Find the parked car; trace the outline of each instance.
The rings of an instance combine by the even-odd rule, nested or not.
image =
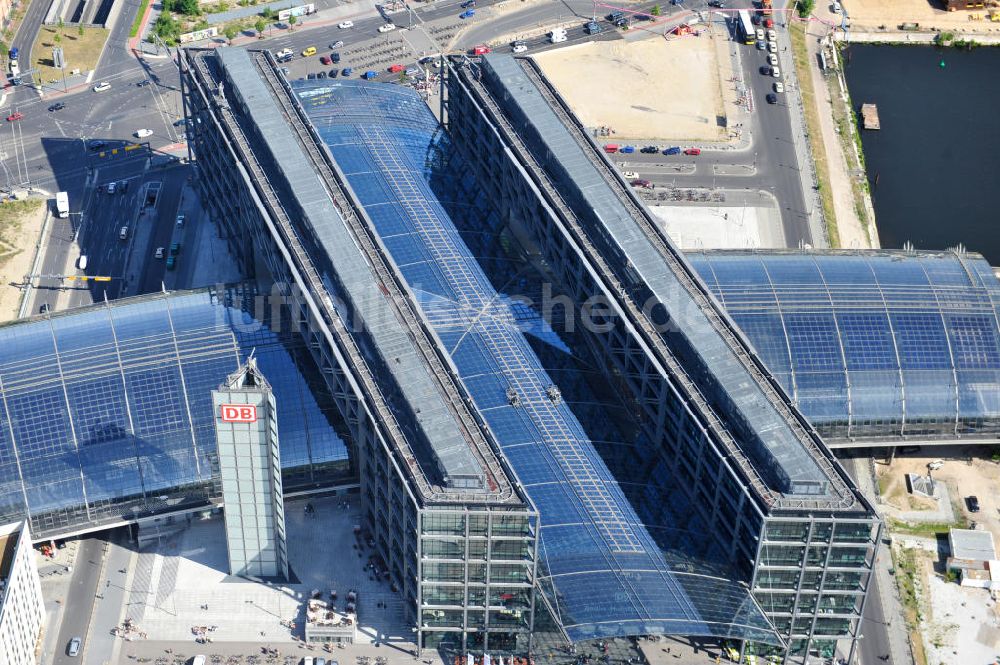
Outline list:
[[[321,71],[317,73],[317,79],[325,79],[327,78],[327,74],[325,71]]]
[[[14,112],[6,117],[7,122],[12,122],[21,120],[25,116],[20,112]]]
[[[772,19],[768,18],[763,21],[763,23],[764,27],[769,29],[774,27],[774,23]]]
[[[778,60],[776,54],[773,54],[773,53],[768,55],[768,64],[772,66],[773,67],[778,65]]]
[[[82,639],[79,637],[73,637],[69,642],[67,646],[67,655],[71,657],[75,657],[79,655],[82,643]]]
[[[768,93],[766,96],[766,100],[768,104],[776,104],[777,102],[777,96],[773,93]]]
[[[653,183],[646,179],[633,179],[630,183],[633,187],[646,188],[653,188]]]
[[[773,84],[773,88],[775,93],[783,93],[784,91],[784,87],[782,82],[778,81]]]
[[[709,7],[720,8],[725,8],[725,3],[721,0],[709,0],[708,5]]]
[[[320,60],[321,64],[329,66],[329,65],[333,64],[331,58],[325,55],[320,57]]]
[[[638,173],[634,171],[624,171],[622,174],[624,178],[628,180],[635,179],[639,177]]]
[[[766,39],[765,38],[765,33],[763,29],[757,27],[756,32],[756,38],[758,41]]]
[[[976,513],[980,512],[980,504],[977,496],[973,495],[969,495],[966,500],[969,512]]]
[[[775,42],[776,40],[776,31],[772,29],[768,29],[767,32],[767,39],[770,41]]]
[[[353,21],[343,21],[338,24],[338,28],[341,29],[347,29],[355,27]]]
[[[366,80],[371,80],[377,78],[378,72],[370,70],[365,72],[361,77]]]
[[[648,145],[650,146],[645,146],[639,151],[644,154],[658,154],[659,150],[658,146],[652,145]]]
[[[93,92],[101,92],[109,90],[111,88],[111,84],[107,81],[103,81],[93,86]]]
[[[337,40],[329,45],[330,50],[335,50],[344,46],[344,42],[341,40]]]
[[[155,250],[154,257],[154,258],[159,259],[163,259],[165,251],[165,247],[159,247]]]
[[[683,151],[683,154],[689,156],[697,156],[701,154],[701,148],[688,148]]]
[[[330,56],[333,64],[336,64],[341,62],[341,54],[338,52],[333,52]]]
[[[134,134],[136,138],[146,138],[152,135],[153,131],[149,129],[144,128],[137,130]]]
[[[405,70],[404,74],[408,77],[416,77],[420,73],[420,69],[415,67],[410,67]]]
[[[663,155],[676,155],[681,153],[681,147],[670,147],[663,150]]]
[[[461,3],[460,7],[463,9],[467,9],[471,7],[475,7],[476,5],[476,0],[466,0],[465,2]]]
[[[770,75],[771,67],[766,65],[762,65],[759,69],[760,74],[767,76],[769,76]]]
[[[353,68],[349,67],[342,69],[342,76],[347,77],[351,76],[353,72]]]
[[[516,41],[511,44],[511,49],[513,53],[518,53],[527,52],[528,48],[527,44],[522,41]]]
[[[329,78],[336,78],[339,74],[339,70],[335,68],[329,71]]]
[[[48,111],[51,112],[63,110],[65,108],[65,104],[62,102],[58,102],[48,107]]]
[[[399,64],[393,64],[388,67],[388,71],[391,73],[398,73],[404,70],[403,65]]]
[[[598,22],[594,21],[590,21],[585,24],[584,29],[587,34],[591,35],[595,34],[599,34],[603,32],[603,28]]]
[[[396,26],[392,23],[386,23],[378,28],[378,33],[386,33],[395,30]]]
[[[772,77],[779,78],[780,76],[780,68],[776,66],[773,66],[771,72]]]
[[[838,14],[842,12],[842,8],[841,3],[837,0],[836,0],[832,3],[831,8],[834,13],[838,13]]]
[[[758,40],[756,43],[756,48],[759,50],[766,50],[767,47],[767,43],[763,40]]]
[[[473,55],[483,55],[487,54],[491,52],[491,47],[484,45],[480,45],[473,48]]]
[[[619,148],[618,144],[606,144],[602,147],[604,151],[609,154],[613,154],[618,152]]]
[[[632,154],[636,152],[635,146],[630,145],[626,145],[620,147],[620,152],[624,154]]]
[[[460,19],[467,19],[472,17],[476,14],[474,9],[467,9],[466,11],[462,12],[459,16]]]
[[[166,269],[171,270],[175,269],[176,263],[176,258],[173,256],[169,256],[166,261]]]
[[[772,41],[767,43],[767,48],[769,52],[773,54],[777,53],[777,46],[775,42]]]
[[[315,80],[316,78],[316,74],[311,72],[307,74],[307,79],[310,80]]]

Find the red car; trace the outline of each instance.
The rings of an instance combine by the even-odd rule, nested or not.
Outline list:
[[[473,50],[473,55],[482,55],[487,54],[491,52],[491,48],[485,45],[475,46]]]
[[[324,55],[320,58],[320,62],[324,65],[331,65],[332,61],[330,57]]]
[[[613,154],[619,152],[619,144],[606,144],[602,147],[606,153]]]
[[[5,118],[8,122],[12,122],[21,120],[23,118],[23,114],[20,112],[15,112]]]
[[[397,73],[403,71],[404,67],[400,64],[393,64],[387,69],[391,73]]]
[[[634,179],[629,183],[634,187],[636,187],[649,189],[653,188],[653,184],[650,180],[646,179]]]
[[[764,20],[764,27],[769,29],[773,28],[774,24],[773,20],[769,18]]]
[[[683,151],[683,155],[693,156],[697,156],[701,154],[701,148],[688,148]]]

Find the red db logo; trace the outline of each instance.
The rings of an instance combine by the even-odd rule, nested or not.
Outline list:
[[[241,405],[223,404],[221,407],[221,418],[223,422],[246,423],[251,423],[257,420],[256,407],[252,405]]]

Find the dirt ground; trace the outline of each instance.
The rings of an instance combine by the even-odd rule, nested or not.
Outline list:
[[[920,497],[909,496],[906,492],[904,473],[916,473],[926,475],[928,462],[940,459],[945,460],[943,467],[932,473],[934,480],[946,482],[952,495],[952,502],[968,520],[977,522],[993,533],[997,543],[1000,544],[1000,503],[996,489],[1000,484],[1000,464],[991,460],[992,448],[981,446],[926,446],[917,453],[897,456],[890,466],[877,465],[883,498],[891,508],[904,511],[929,510],[934,509],[934,502]],[[977,496],[980,503],[980,513],[970,513],[963,499],[971,495]],[[886,512],[891,516],[892,510]]]
[[[633,41],[598,41],[550,51],[535,56],[535,60],[588,128],[608,127],[613,130],[611,138],[623,141],[658,140],[721,141],[727,138],[722,92],[719,51],[715,38],[706,30],[698,37],[693,36],[669,40],[655,38]],[[722,63],[724,72],[732,71],[727,57]]]
[[[47,210],[47,202],[41,199],[33,199],[26,201],[20,201],[9,204],[0,204],[0,322],[6,322],[17,318],[21,295],[21,289],[10,284],[23,282],[24,276],[30,273],[35,254],[35,249]],[[16,215],[14,207],[4,212],[4,206],[17,206]]]
[[[850,17],[852,29],[878,29],[882,26],[889,30],[895,30],[903,23],[919,23],[921,30],[957,30],[987,34],[1000,34],[1000,23],[991,23],[986,10],[963,10],[952,12],[945,11],[943,3],[938,0],[843,0],[843,4]],[[819,2],[815,14],[821,18],[840,17],[828,12],[827,2]]]

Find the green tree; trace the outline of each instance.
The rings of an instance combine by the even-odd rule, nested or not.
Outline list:
[[[238,27],[234,25],[230,25],[225,27],[223,33],[227,40],[230,46],[232,44],[232,40],[238,35],[240,31]]]
[[[660,16],[662,12],[661,8],[659,4],[656,4],[651,8],[650,13],[653,16]]]
[[[61,33],[64,29],[65,25],[63,19],[60,17],[57,22],[57,27],[59,32]]]
[[[260,14],[263,19],[268,20],[273,19],[275,14],[273,10],[269,7],[265,7]]]
[[[293,15],[290,15],[288,21],[289,25],[289,29],[292,30],[294,26],[297,22],[297,17]]]
[[[177,0],[174,11],[178,11],[188,16],[196,16],[200,14],[200,9],[198,0]]]
[[[0,41],[0,57],[7,57],[9,53],[9,48],[5,41]]]
[[[62,37],[60,33],[56,33],[54,37],[54,42],[58,44],[62,41]]]
[[[166,43],[170,45],[176,44],[179,40],[181,32],[181,24],[167,12],[161,12],[154,25],[154,33]]]
[[[254,28],[258,35],[259,40],[264,38],[264,30],[266,29],[267,25],[266,21],[262,18],[258,18],[254,24]]]
[[[78,36],[83,37],[85,33],[84,25],[80,24],[79,23],[77,33],[78,31]]]
[[[798,0],[797,5],[799,16],[803,18],[808,18],[812,13],[815,7],[815,0]]]

